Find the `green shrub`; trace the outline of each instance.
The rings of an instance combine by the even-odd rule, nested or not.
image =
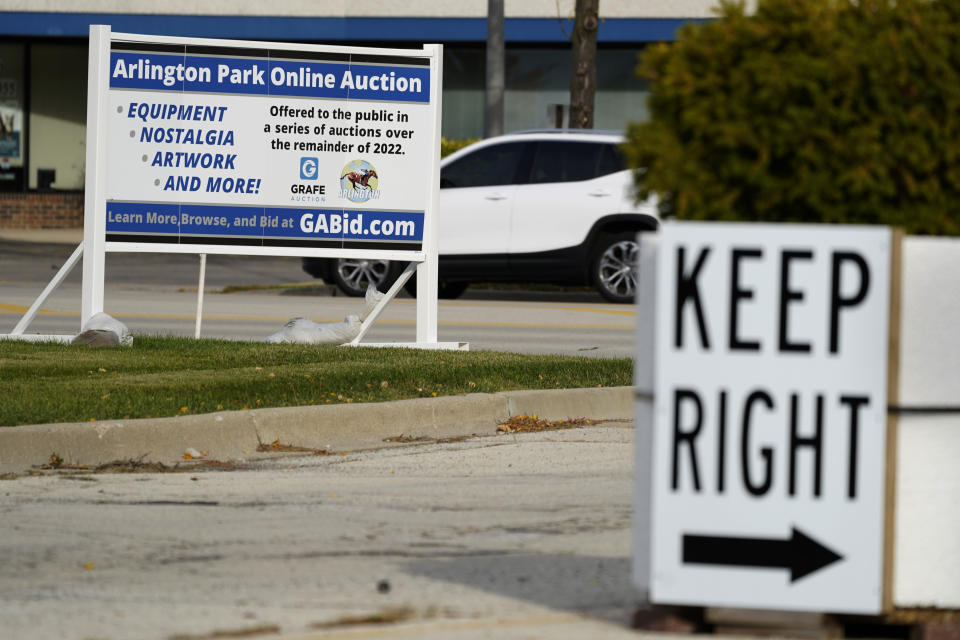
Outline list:
[[[630,125],[625,149],[635,172],[638,198],[658,193],[664,216],[691,219],[890,224],[917,233],[960,235],[960,0],[760,0],[755,16],[747,16],[741,3],[721,1],[718,21],[682,27],[675,44],[651,46],[642,56],[637,74],[650,80],[649,122]]]
[[[441,157],[444,157],[462,148],[480,140],[480,138],[459,140],[453,140],[445,138],[441,138]]]

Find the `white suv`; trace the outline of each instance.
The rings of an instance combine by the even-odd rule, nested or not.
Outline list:
[[[547,130],[516,133],[482,140],[442,159],[438,220],[440,297],[457,297],[473,282],[545,282],[594,286],[606,299],[616,302],[632,302],[636,288],[637,232],[658,228],[656,201],[633,202],[631,171],[624,166],[618,147],[623,141],[623,135],[582,130]],[[394,280],[403,266],[371,260],[304,258],[304,271],[336,284],[349,295],[362,295],[371,281],[382,290]]]

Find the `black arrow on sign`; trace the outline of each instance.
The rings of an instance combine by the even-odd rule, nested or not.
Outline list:
[[[792,583],[841,559],[841,556],[793,527],[791,537],[787,539],[774,539],[712,536],[683,534],[683,564],[699,564],[764,568],[790,569]]]

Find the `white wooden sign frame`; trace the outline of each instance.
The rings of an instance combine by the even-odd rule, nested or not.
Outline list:
[[[365,321],[360,334],[351,344],[358,344],[382,310],[415,272],[417,276],[416,342],[396,345],[423,348],[465,349],[465,343],[438,343],[437,338],[437,317],[438,251],[436,214],[439,192],[439,177],[442,80],[442,45],[428,44],[419,49],[393,49],[191,38],[113,33],[108,25],[91,25],[89,46],[87,147],[84,222],[84,239],[9,336],[0,336],[14,339],[69,340],[73,336],[57,336],[23,333],[47,297],[66,277],[82,256],[83,262],[81,325],[104,308],[105,254],[111,252],[182,253],[200,255],[204,266],[206,254],[375,259],[409,262],[408,266]],[[268,246],[269,231],[263,231],[259,243],[254,235],[248,244],[241,238],[227,238],[213,234],[208,242],[203,239],[203,231],[188,240],[161,233],[155,239],[147,235],[108,235],[108,197],[117,189],[118,177],[109,175],[108,166],[117,174],[127,170],[107,160],[112,146],[116,150],[118,135],[116,129],[122,125],[124,132],[137,122],[133,100],[162,102],[156,96],[163,93],[176,97],[183,97],[186,91],[142,91],[126,89],[129,93],[129,115],[126,95],[121,106],[111,105],[111,74],[117,75],[118,66],[111,67],[113,52],[142,48],[146,52],[179,45],[200,52],[198,56],[224,55],[229,63],[232,51],[249,56],[245,51],[269,51],[270,60],[247,59],[237,62],[237,67],[253,67],[249,74],[236,76],[238,81],[264,86],[257,98],[264,98],[263,91],[267,90],[267,97],[280,102],[292,96],[298,99],[294,104],[316,106],[316,116],[326,106],[328,111],[347,105],[360,105],[370,113],[378,111],[386,116],[389,107],[400,119],[402,102],[406,97],[395,91],[398,86],[406,89],[390,70],[395,67],[400,76],[404,75],[403,61],[414,61],[422,77],[428,70],[429,86],[414,108],[414,121],[410,126],[410,137],[417,139],[408,145],[414,149],[414,155],[403,159],[403,164],[396,158],[372,154],[368,136],[365,154],[359,151],[352,154],[381,160],[386,166],[403,167],[394,183],[393,200],[386,205],[400,212],[378,213],[374,207],[343,207],[344,191],[340,191],[341,201],[338,207],[335,197],[327,191],[328,195],[334,202],[326,207],[331,211],[343,210],[343,235],[319,246],[311,246],[308,240],[299,239],[296,246]],[[367,84],[366,88],[382,88],[385,96],[399,97],[399,101],[374,99],[372,91],[351,93],[355,90],[351,81],[345,97],[311,99],[321,94],[269,94],[273,79],[283,83],[283,74],[271,75],[270,63],[292,69],[298,64],[309,73],[316,69],[339,69],[340,76],[329,72],[325,88],[323,73],[314,74],[315,81],[320,83],[318,91],[338,88],[338,83],[347,83],[345,69],[355,69],[358,75],[364,67],[353,67],[353,60],[361,60],[383,74]],[[375,220],[377,215],[422,216],[418,245],[414,243],[363,242],[364,235],[351,244],[347,237],[347,219],[352,212],[357,219],[357,212]],[[132,192],[121,179],[119,189],[131,193],[126,198],[135,204],[151,203],[151,196],[160,193],[160,186],[150,189],[135,186]],[[293,209],[308,210],[310,206],[292,207],[277,204],[278,185],[263,185],[273,187],[272,201],[265,195],[265,213],[289,209],[288,225],[295,225]],[[224,103],[244,106],[245,88],[239,88],[234,95],[210,91]],[[212,69],[220,84],[212,81],[208,86],[234,91],[224,83],[232,78],[226,70],[222,77],[218,76],[213,61],[202,62]],[[219,193],[198,196],[206,199],[196,206],[214,210],[222,204]],[[258,204],[245,205],[242,194],[238,197],[222,196],[228,206],[251,206],[250,212],[259,210]],[[149,163],[148,154],[144,153],[142,166],[133,162],[131,171],[144,171]],[[228,163],[236,161],[239,154],[215,154],[226,158]],[[240,123],[247,127],[269,127],[258,121]],[[202,303],[202,286],[198,300],[198,330]],[[195,84],[191,98],[205,95]],[[160,206],[170,202],[171,194],[162,194]],[[408,174],[407,165],[415,166],[418,172],[411,178]],[[299,232],[305,232],[307,228],[301,217]],[[257,70],[257,62],[266,63],[266,69]],[[153,164],[163,161],[158,151]],[[302,163],[311,158],[302,158],[300,179],[304,177]],[[414,205],[408,208],[402,206],[410,201]],[[380,219],[378,230],[386,225]],[[269,159],[260,161],[265,166],[269,164]],[[345,117],[349,118],[358,118],[357,113]],[[414,80],[402,80],[413,86]],[[178,79],[188,79],[184,72]],[[158,178],[153,184],[160,185],[162,181]],[[130,138],[134,139],[135,131],[130,131]],[[131,76],[135,66],[130,62]],[[334,160],[324,156],[328,164]],[[366,234],[369,230],[364,226],[362,233]],[[183,62],[190,60],[185,53]],[[185,177],[181,190],[188,182]],[[379,190],[372,194],[379,198]],[[136,72],[143,73],[142,65]],[[172,182],[166,188],[175,188]],[[359,142],[365,140],[360,133]],[[387,82],[392,92],[387,91]]]

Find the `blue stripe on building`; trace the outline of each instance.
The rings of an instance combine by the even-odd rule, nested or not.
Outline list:
[[[426,18],[282,17],[276,16],[182,15],[88,13],[4,12],[0,14],[0,36],[87,37],[90,24],[108,24],[117,32],[190,37],[294,41],[352,41],[474,42],[486,40],[486,18]],[[597,39],[602,43],[637,43],[675,40],[677,28],[689,22],[701,23],[707,19],[645,18],[609,18],[601,21]],[[567,43],[573,21],[542,18],[507,18],[505,24],[505,41],[512,42]]]

